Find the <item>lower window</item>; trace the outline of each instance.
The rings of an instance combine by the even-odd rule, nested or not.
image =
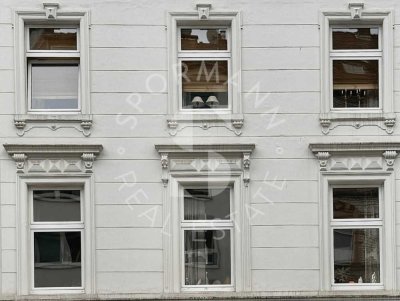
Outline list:
[[[81,211],[81,190],[76,188],[72,189],[50,189],[32,188],[30,191],[30,227],[32,243],[33,267],[33,288],[79,288],[83,287],[82,278],[82,233],[84,226]]]
[[[183,188],[183,206],[181,222],[184,262],[183,276],[184,274],[183,286],[187,288],[199,288],[203,287],[226,288],[233,288],[232,269],[232,243],[233,221],[231,217],[232,204],[231,199],[232,192],[230,187],[212,187],[203,186],[199,187]]]
[[[333,284],[343,286],[377,285],[382,283],[381,278],[381,236],[383,225],[381,205],[381,187],[373,186],[354,186],[352,187],[346,186],[332,188],[332,217],[331,222],[333,246]]]

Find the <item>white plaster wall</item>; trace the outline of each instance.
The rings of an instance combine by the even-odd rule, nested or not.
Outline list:
[[[152,89],[158,92],[150,93],[146,87],[146,79],[153,74],[167,78],[167,57],[166,12],[194,10],[195,1],[139,0],[59,0],[62,9],[86,8],[91,11],[90,50],[91,102],[94,121],[92,134],[88,139],[72,129],[49,130],[36,129],[19,138],[13,125],[14,103],[14,90],[13,9],[39,9],[42,1],[14,0],[1,0],[0,5],[0,143],[101,143],[105,149],[95,164],[95,174],[96,272],[94,276],[98,294],[163,294],[162,232],[162,185],[160,181],[161,166],[153,144],[184,143],[256,143],[251,168],[251,206],[264,213],[251,220],[252,290],[257,293],[270,294],[274,291],[315,293],[320,290],[318,164],[308,149],[310,142],[398,141],[400,133],[398,125],[391,137],[378,128],[339,128],[324,137],[319,124],[320,100],[319,11],[323,9],[344,10],[349,1],[335,0],[278,1],[274,0],[209,0],[215,10],[239,10],[242,14],[242,102],[245,120],[242,136],[238,137],[225,129],[217,128],[184,130],[176,137],[169,136],[166,125],[167,103],[167,91],[162,82],[153,81]],[[16,200],[16,185],[15,164],[2,149],[0,156],[1,291],[3,296],[16,295],[16,204],[24,200]],[[400,2],[396,0],[373,1],[364,0],[366,8],[393,9],[395,17],[394,39],[395,43],[394,75],[395,111],[400,113]],[[141,96],[141,102],[137,107],[129,103],[129,97],[133,92]],[[132,171],[136,175],[124,186],[121,176]],[[153,223],[142,215],[149,210],[155,210]],[[137,204],[129,198],[136,192],[141,201]],[[396,168],[397,190],[400,191],[400,174]],[[255,83],[260,83],[258,94],[252,93]],[[397,241],[400,242],[400,228],[397,227]],[[396,263],[400,277],[400,261]],[[400,244],[397,249],[400,258]]]

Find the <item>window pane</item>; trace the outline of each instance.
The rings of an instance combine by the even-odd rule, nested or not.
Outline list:
[[[184,220],[201,220],[224,219],[230,219],[230,188],[220,189],[184,189]]]
[[[185,262],[185,285],[226,285],[231,284],[231,258],[230,235],[230,230],[204,230],[192,231],[186,230],[184,233],[185,248],[184,246]]]
[[[376,187],[372,188],[333,188],[333,217],[336,219],[359,218],[379,218],[379,188]]]
[[[44,222],[63,221],[81,221],[80,206],[80,190],[35,190],[33,193],[33,217],[34,221]]]
[[[36,232],[34,235],[34,287],[81,287],[81,232]]]
[[[228,61],[182,61],[182,89],[183,109],[198,109],[221,108],[228,108]]]
[[[29,31],[30,49],[33,50],[77,50],[77,28],[30,28]]]
[[[379,43],[378,37],[379,33],[379,27],[373,27],[369,28],[332,28],[332,49],[336,50],[339,49],[378,49],[379,47],[378,43]]]
[[[379,64],[378,60],[333,60],[333,105],[335,108],[348,107],[379,107]]]
[[[78,109],[79,64],[51,65],[40,65],[32,64],[32,78],[31,82],[32,86],[32,109]]]
[[[181,49],[184,50],[228,50],[228,45],[226,37],[226,29],[216,28],[209,29],[193,28],[186,28],[181,30]]]
[[[380,283],[380,261],[379,238],[379,229],[334,229],[334,279],[335,283]]]

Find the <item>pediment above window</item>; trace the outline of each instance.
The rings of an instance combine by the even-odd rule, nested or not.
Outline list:
[[[310,144],[309,148],[319,161],[320,171],[327,172],[372,172],[393,171],[395,161],[400,151],[400,143],[368,142],[363,143],[332,143]]]
[[[47,173],[52,174],[90,173],[92,173],[93,165],[96,158],[103,149],[102,145],[92,145],[70,144],[66,145],[62,144],[4,144],[4,148],[16,163],[17,173],[41,174],[42,175]]]
[[[199,175],[213,173],[243,174],[243,180],[246,186],[250,180],[249,170],[250,168],[250,156],[255,147],[255,144],[198,144],[196,145],[155,145],[156,150],[158,151],[161,157],[162,172],[162,181],[164,185],[168,185],[168,180],[169,174],[184,174]]]

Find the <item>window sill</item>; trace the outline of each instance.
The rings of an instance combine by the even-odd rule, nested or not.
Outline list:
[[[92,115],[86,114],[22,114],[24,115],[19,114],[14,116],[14,124],[17,129],[17,136],[24,136],[24,134],[36,128],[46,128],[55,131],[61,128],[72,128],[81,133],[86,137],[90,136],[93,120]]]
[[[340,126],[345,126],[352,127],[356,129],[367,126],[375,126],[383,130],[388,134],[392,134],[393,132],[396,121],[396,117],[395,114],[386,113],[378,112],[365,112],[367,111],[359,112],[351,112],[348,111],[344,112],[331,112],[323,114],[320,114],[320,122],[322,129],[323,134],[327,135],[331,131]]]
[[[242,129],[244,122],[244,118],[243,114],[234,114],[228,113],[220,114],[215,112],[207,113],[195,113],[189,112],[184,114],[174,115],[169,115],[167,118],[167,123],[169,130],[169,135],[174,136],[179,132],[189,127],[196,127],[205,130],[215,127],[223,127],[234,133],[235,135],[240,136],[242,133]]]

